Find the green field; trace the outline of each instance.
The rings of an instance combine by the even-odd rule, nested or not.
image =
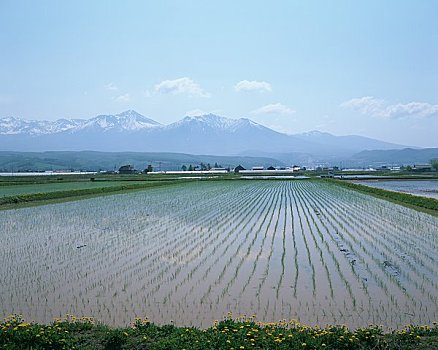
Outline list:
[[[125,181],[89,181],[67,182],[61,182],[41,183],[33,184],[7,185],[0,186],[0,197],[9,196],[38,193],[44,193],[69,190],[90,189],[108,187],[113,187],[123,185],[128,183]],[[144,181],[130,181],[129,184],[144,184]]]

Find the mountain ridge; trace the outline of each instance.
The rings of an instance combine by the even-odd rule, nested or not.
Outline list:
[[[325,132],[313,131],[306,133],[289,135],[279,132],[246,118],[232,119],[211,114],[196,116],[187,116],[180,120],[167,125],[163,125],[132,110],[113,115],[101,115],[88,119],[59,119],[55,121],[34,121],[17,118],[0,118],[0,149],[6,151],[80,151],[84,150],[105,151],[175,152],[193,154],[238,155],[250,152],[253,157],[259,153],[276,154],[301,153],[310,155],[316,159],[337,156],[347,157],[364,150],[383,149],[399,149],[407,147],[357,135],[336,136]]]

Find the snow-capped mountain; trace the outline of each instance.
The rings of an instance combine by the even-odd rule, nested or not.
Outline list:
[[[88,130],[117,131],[133,131],[150,128],[154,127],[161,126],[161,124],[151,119],[147,118],[136,112],[132,110],[129,110],[122,113],[115,115],[100,115],[94,118],[85,121],[74,130],[76,131],[83,130],[90,129]]]
[[[161,124],[151,119],[147,118],[132,110],[129,110],[122,113],[114,115],[100,115],[88,120],[84,119],[60,119],[53,121],[29,120],[11,117],[0,118],[0,134],[7,135],[20,134],[35,135],[44,135],[60,133],[68,131],[73,132],[88,130],[99,131],[131,131],[160,126]]]
[[[5,118],[0,118],[0,134],[7,135],[19,134],[38,135],[49,134],[61,132],[73,129],[79,126],[84,121],[79,119],[61,119],[54,121],[27,120],[11,117]]]
[[[248,154],[255,155],[284,154],[299,153],[317,155],[324,157],[335,154],[346,156],[368,149],[395,149],[404,147],[360,136],[337,136],[316,131],[302,134],[288,135],[273,130],[246,118],[231,119],[211,114],[185,118],[168,125],[163,125],[134,111],[130,110],[116,115],[100,115],[90,119],[60,119],[56,121],[35,121],[9,117],[0,119],[0,150],[17,151],[77,150],[120,151],[172,152],[198,154],[227,155]]]
[[[266,128],[261,125],[246,118],[234,119],[227,118],[219,116],[212,114],[205,114],[207,115],[193,116],[187,116],[181,120],[171,124],[167,126],[168,129],[185,127],[201,129],[202,130],[212,129],[221,130],[225,130],[231,132],[235,132],[241,128],[248,127]]]

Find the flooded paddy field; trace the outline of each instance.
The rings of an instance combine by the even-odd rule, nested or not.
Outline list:
[[[30,320],[49,322],[68,313],[78,316],[92,316],[109,324],[126,325],[139,315],[158,323],[174,322],[179,325],[209,326],[230,311],[235,315],[257,315],[258,320],[296,319],[305,324],[345,324],[351,327],[365,326],[371,323],[397,328],[408,323],[430,324],[438,319],[438,218],[329,183],[305,180],[285,181],[203,181],[72,202],[0,212],[0,281],[0,317],[19,312]]]
[[[392,191],[401,192],[419,196],[434,198],[438,199],[438,180],[373,180],[369,180],[365,181],[353,181],[356,183],[372,187],[374,187]]]
[[[77,182],[41,183],[34,184],[4,185],[0,186],[0,197],[9,196],[38,193],[52,192],[70,190],[90,189],[94,188],[111,187],[123,185],[127,184],[127,182],[119,181],[79,181]],[[129,184],[145,183],[140,181],[130,181]]]

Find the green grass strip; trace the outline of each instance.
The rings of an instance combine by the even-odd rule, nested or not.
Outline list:
[[[56,321],[50,325],[27,323],[18,316],[11,316],[0,323],[0,348],[12,350],[25,349],[109,349],[190,350],[232,350],[250,349],[305,350],[309,349],[354,350],[374,350],[381,349],[415,350],[438,349],[438,330],[436,322],[430,326],[409,326],[402,330],[394,331],[384,331],[378,326],[372,326],[351,330],[344,326],[327,326],[323,328],[307,327],[296,322],[265,323],[257,322],[253,318],[225,319],[204,330],[193,327],[178,327],[174,325],[156,325],[145,319],[137,319],[130,327],[112,328],[88,318],[80,319],[70,318]]]

